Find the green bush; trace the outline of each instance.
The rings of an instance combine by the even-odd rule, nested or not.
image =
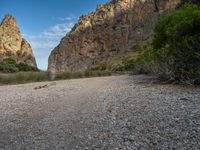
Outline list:
[[[200,1],[198,0],[182,0],[184,4],[185,3],[192,3],[193,4],[200,5]]]
[[[22,63],[17,64],[15,65],[18,69],[20,71],[39,71],[36,67],[30,66],[26,64]]]
[[[18,72],[19,71],[17,67],[16,69],[16,66],[12,64],[4,64],[0,63],[0,71],[8,73]]]
[[[156,65],[154,59],[153,53],[153,49],[151,48],[147,48],[149,49],[144,49],[137,58],[138,59],[133,60],[131,64],[132,65],[128,65],[133,68],[132,70],[134,74],[146,74],[158,72],[156,70]]]
[[[184,81],[189,81],[193,83],[200,81],[200,7],[193,5],[189,4],[185,4],[183,7],[161,18],[157,23],[155,29],[155,37],[153,43],[153,49],[152,54],[156,64],[158,64],[159,70],[160,75],[165,78],[169,78],[180,82]]]
[[[113,71],[121,71],[119,72],[128,71],[133,71],[134,74],[143,73],[148,73],[150,72],[149,65],[150,67],[150,62],[152,61],[151,57],[152,45],[152,40],[151,38],[146,41],[144,41],[136,46],[138,47],[133,49],[135,49],[139,51],[139,53],[137,57],[136,58],[128,59],[124,59],[121,64],[113,69]]]
[[[14,59],[10,58],[7,58],[3,59],[0,63],[0,71],[6,73],[12,73],[22,71],[39,71],[36,67],[30,66],[26,64],[22,63],[16,63],[16,61]]]
[[[134,60],[130,63],[132,68],[135,73],[152,73],[156,74],[161,78],[169,81],[184,82],[196,84],[200,84],[200,7],[196,5],[186,4],[181,7],[181,8],[166,15],[161,17],[156,24],[155,29],[155,35],[152,44],[152,48],[148,48],[144,50],[138,57],[138,58]]]
[[[14,59],[10,58],[5,58],[4,60],[3,58],[3,63],[6,64],[11,64],[15,65],[16,63],[16,61]]]
[[[2,59],[4,60],[0,62],[0,71],[10,73],[17,72],[18,71],[18,67],[17,69],[15,65],[16,64],[15,60],[11,58],[4,58],[6,59]]]

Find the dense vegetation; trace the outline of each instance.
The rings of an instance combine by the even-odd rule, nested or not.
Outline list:
[[[155,37],[153,43],[153,58],[155,62],[159,64],[159,72],[166,77],[174,80],[181,81],[199,82],[200,76],[200,9],[198,6],[186,4],[180,9],[174,12],[167,15],[159,20],[155,28]]]
[[[155,29],[155,35],[152,44],[143,50],[143,51],[136,60],[132,60],[127,64],[137,73],[153,73],[159,75],[160,78],[170,81],[177,82],[191,83],[196,84],[200,84],[200,7],[196,5],[186,4],[179,9],[166,15],[161,17],[157,23]]]
[[[148,41],[144,41],[146,42],[139,43],[135,45],[128,49],[122,51],[112,56],[106,57],[99,60],[93,65],[89,68],[90,70],[95,71],[108,71],[116,73],[122,73],[122,72],[131,70],[128,65],[129,61],[131,61],[138,56],[139,52],[142,51],[143,47]]]
[[[185,3],[192,3],[193,4],[200,5],[200,1],[198,0],[182,0],[184,4]]]
[[[26,64],[22,63],[16,63],[16,61],[14,59],[10,58],[6,58],[1,61],[0,62],[0,72],[7,73],[12,73],[22,71],[39,71],[36,67],[30,66]]]
[[[41,71],[40,71],[36,68],[23,63],[16,63],[16,61],[14,59],[10,58],[5,58],[7,59],[2,59],[4,60],[0,62],[0,84],[11,84],[24,83],[33,82],[46,81],[55,80],[70,79],[87,77],[106,76],[111,75],[111,72],[105,70],[103,71],[93,70],[88,70],[80,72],[66,72],[60,73],[53,75],[47,72]]]

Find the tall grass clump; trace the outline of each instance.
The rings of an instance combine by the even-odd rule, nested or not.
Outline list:
[[[55,75],[55,80],[71,79],[81,78],[90,77],[96,77],[103,76],[107,76],[111,75],[111,72],[107,71],[99,71],[88,70],[84,71],[70,72],[65,72],[59,73]]]
[[[2,74],[0,74],[0,84],[15,84],[22,83],[35,82],[46,81],[50,80],[50,78],[49,73],[45,72],[20,72],[16,73]]]
[[[3,84],[14,84],[27,83],[34,82],[47,81],[58,80],[73,79],[89,77],[96,77],[103,76],[107,76],[111,75],[111,72],[107,71],[95,71],[85,70],[87,71],[71,72],[64,72],[53,75],[54,77],[53,79],[51,74],[47,72],[41,72],[43,71],[37,72],[26,72],[8,73],[0,73],[0,85]]]

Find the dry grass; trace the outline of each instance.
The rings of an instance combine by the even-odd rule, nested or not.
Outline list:
[[[57,80],[73,79],[80,78],[91,77],[106,76],[110,76],[111,74],[111,72],[107,71],[84,71],[82,72],[66,72],[60,73],[55,75],[55,78],[51,78],[53,77],[47,72],[27,72],[9,73],[0,73],[0,85],[9,84],[18,84],[34,82],[46,81]]]

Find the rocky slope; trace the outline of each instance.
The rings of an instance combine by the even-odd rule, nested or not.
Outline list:
[[[16,60],[17,63],[21,63],[20,62],[36,67],[37,66],[36,63],[35,58],[33,54],[32,49],[29,43],[21,36],[20,31],[17,25],[15,18],[10,15],[6,15],[1,24],[0,25],[0,60],[10,57]]]
[[[104,5],[98,5],[96,11],[85,16],[81,16],[78,22],[68,34],[62,39],[60,43],[52,52],[49,58],[48,70],[53,73],[57,72],[68,71],[77,71],[84,70],[94,64],[99,59],[112,56],[119,52],[131,47],[135,44],[148,38],[153,34],[153,29],[154,25],[160,14],[173,9],[179,4],[181,0],[114,0]]]

